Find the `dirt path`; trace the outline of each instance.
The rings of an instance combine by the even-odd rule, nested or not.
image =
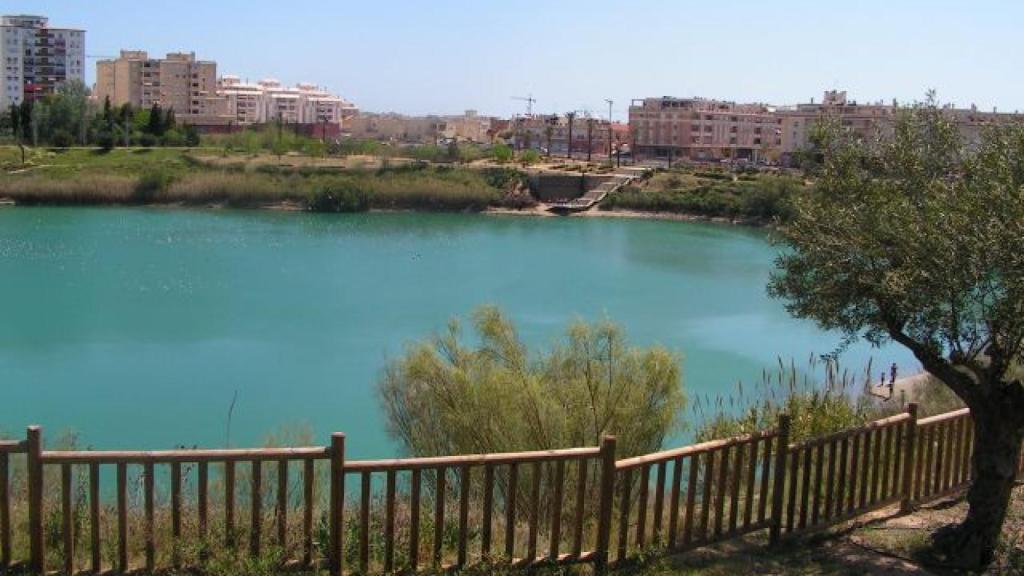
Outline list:
[[[901,515],[897,506],[886,508],[823,532],[784,542],[778,549],[769,549],[764,534],[756,534],[655,562],[625,573],[640,576],[730,576],[771,574],[880,575],[890,576],[927,575],[950,576],[964,573],[938,565],[928,554],[930,537],[940,527],[962,520],[966,513],[966,504],[960,494],[922,506],[911,514]],[[996,561],[984,574],[1024,574],[1024,483],[1015,490],[1003,532],[1003,543]]]

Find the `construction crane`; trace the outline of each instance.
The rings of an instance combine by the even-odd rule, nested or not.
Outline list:
[[[527,102],[527,115],[532,117],[532,106],[536,101],[536,99],[532,97],[532,94],[527,95],[529,96],[523,97],[513,96],[512,99],[517,100],[523,101]]]

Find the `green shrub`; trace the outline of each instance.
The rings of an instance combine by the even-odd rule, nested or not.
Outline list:
[[[525,166],[535,164],[540,161],[540,155],[536,150],[530,149],[522,152],[519,159],[521,163]]]
[[[196,128],[190,124],[186,124],[184,127],[184,141],[186,146],[191,147],[196,147],[200,145],[200,136]]]
[[[488,168],[482,171],[482,173],[488,185],[501,190],[507,190],[513,186],[526,184],[526,174],[514,168],[508,168],[503,167],[499,168]]]
[[[61,129],[61,130],[56,131],[52,137],[52,143],[54,147],[61,148],[66,148],[74,145],[74,139],[70,133],[66,130]]]
[[[604,433],[618,435],[617,455],[625,457],[658,450],[666,437],[677,429],[685,398],[681,383],[680,358],[662,347],[632,348],[622,331],[608,320],[592,324],[577,321],[568,328],[564,338],[545,354],[531,355],[511,322],[495,307],[482,307],[473,314],[474,335],[464,342],[458,320],[452,320],[446,332],[409,345],[402,356],[387,363],[378,388],[391,433],[415,456],[549,449],[596,445]]]
[[[116,144],[115,139],[115,135],[111,131],[103,130],[98,133],[96,137],[96,143],[103,151],[108,151],[114,148]]]
[[[502,164],[510,162],[513,157],[513,151],[507,144],[499,143],[493,146],[491,150],[491,154],[495,161]]]
[[[171,178],[169,174],[161,170],[157,170],[144,174],[137,182],[134,189],[134,199],[138,202],[144,203],[152,201],[155,197],[166,190],[170,186]]]
[[[366,211],[370,208],[369,197],[366,191],[349,183],[339,183],[331,185],[326,185],[319,188],[311,194],[308,203],[308,210],[316,212],[361,212]]]
[[[692,214],[710,217],[737,218],[759,222],[785,221],[790,215],[794,198],[802,192],[804,186],[798,181],[787,177],[770,176],[760,177],[753,181],[732,181],[712,180],[681,188],[656,188],[652,185],[646,188],[630,186],[611,196],[601,205],[602,209],[624,209]],[[683,185],[674,175],[661,182],[663,186]]]
[[[175,129],[172,129],[165,132],[163,136],[160,139],[162,145],[165,146],[179,147],[185,145],[185,139],[182,133]]]

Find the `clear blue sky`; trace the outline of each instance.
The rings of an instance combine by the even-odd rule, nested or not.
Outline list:
[[[697,96],[785,104],[818,99],[826,88],[846,89],[854,99],[911,101],[935,87],[941,100],[992,109],[1024,111],[1024,1],[910,0],[730,2],[575,0],[533,1],[443,0],[364,1],[300,0],[0,0],[0,13],[37,13],[49,16],[53,25],[86,28],[89,55],[114,55],[121,48],[137,48],[161,55],[168,51],[195,51],[200,58],[217,60],[219,74],[234,73],[253,80],[271,75],[287,83],[310,81],[326,85],[366,110],[414,113],[456,113],[468,108],[502,116],[523,110],[523,104],[509,97],[533,93],[540,112],[586,109],[607,115],[606,97],[615,100],[615,116],[624,117],[629,99],[660,95]],[[90,60],[88,82],[92,84],[96,68]]]

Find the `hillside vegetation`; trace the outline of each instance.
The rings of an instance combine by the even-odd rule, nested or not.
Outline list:
[[[205,158],[220,151],[161,148],[119,148],[108,151],[80,148],[54,150],[33,148],[23,165],[17,147],[4,147],[0,149],[0,167],[8,173],[0,183],[0,198],[23,204],[156,204],[221,205],[233,207],[261,207],[279,205],[322,211],[355,211],[371,209],[400,209],[478,211],[494,206],[520,207],[532,204],[532,198],[524,190],[524,176],[510,167],[480,169],[413,162],[399,164],[379,163],[373,168],[301,157],[254,162],[252,156],[230,155],[220,158],[226,162],[216,163]]]
[[[686,167],[658,172],[608,198],[600,207],[605,210],[629,210],[673,213],[734,220],[756,224],[763,224],[789,218],[791,199],[805,189],[804,181],[791,176],[769,173],[735,173],[718,169],[701,169]]]

